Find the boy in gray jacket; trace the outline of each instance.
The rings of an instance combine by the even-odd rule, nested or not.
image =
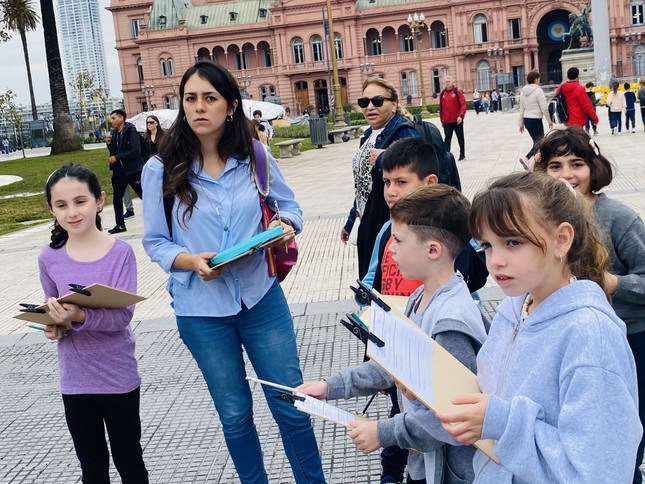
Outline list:
[[[466,226],[470,205],[467,199],[454,188],[443,185],[430,185],[422,188],[400,199],[391,209],[393,242],[390,249],[401,273],[407,279],[417,279],[424,282],[410,297],[406,309],[406,315],[472,371],[476,371],[476,354],[486,337],[486,332],[479,312],[461,275],[453,270],[455,258],[471,238]],[[358,449],[366,453],[394,444],[411,450],[408,461],[408,482],[456,483],[471,482],[474,478],[472,464],[474,447],[456,447],[442,443],[425,432],[414,418],[405,411],[389,419],[358,421],[352,424],[351,438]],[[372,360],[355,367],[346,369],[324,381],[303,383],[297,390],[320,399],[336,399],[367,395],[391,387],[395,381]]]

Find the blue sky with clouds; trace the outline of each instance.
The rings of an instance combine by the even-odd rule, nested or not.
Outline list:
[[[11,41],[4,43],[0,43],[0,63],[2,70],[0,77],[0,93],[10,89],[17,95],[16,100],[18,105],[29,105],[30,101],[26,70],[23,52],[19,34],[14,32]],[[50,101],[50,94],[42,25],[38,24],[37,30],[27,33],[27,41],[30,58],[36,103],[40,104]],[[111,94],[120,97],[121,93],[121,79],[117,53],[115,47],[114,25],[111,13],[104,8],[110,5],[110,0],[99,0],[100,11],[107,68]],[[32,7],[38,12],[40,18],[40,0],[31,0]],[[58,0],[53,0],[55,8],[57,8]]]

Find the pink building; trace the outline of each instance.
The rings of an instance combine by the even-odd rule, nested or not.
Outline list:
[[[361,82],[369,75],[383,76],[396,84],[403,104],[421,105],[421,77],[428,104],[435,102],[433,94],[441,92],[445,75],[454,75],[467,95],[475,88],[485,92],[496,87],[510,89],[524,85],[526,73],[533,69],[541,71],[543,83],[559,83],[563,76],[558,58],[569,43],[563,41],[570,13],[580,14],[587,3],[564,0],[527,2],[523,0],[441,0],[415,3],[403,0],[332,0],[334,38],[343,102],[355,104],[361,93]],[[176,107],[178,86],[183,72],[199,58],[209,58],[227,67],[239,81],[244,95],[259,100],[277,100],[295,116],[311,106],[317,111],[328,111],[331,81],[329,70],[329,43],[325,34],[325,2],[318,0],[112,0],[109,9],[113,14],[121,71],[125,109],[131,116],[146,109],[149,104],[157,108]],[[609,19],[613,73],[619,77],[645,77],[645,33],[644,0],[609,0]],[[416,40],[406,19],[415,13],[425,14],[425,24]],[[419,75],[419,53],[424,71]]]

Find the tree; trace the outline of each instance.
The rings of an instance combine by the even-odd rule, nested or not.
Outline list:
[[[0,119],[4,120],[5,123],[11,123],[13,127],[14,139],[17,142],[20,137],[20,147],[22,148],[23,158],[27,158],[24,149],[24,141],[22,138],[22,114],[19,113],[14,100],[16,96],[11,90],[7,90],[6,92],[0,95]]]
[[[75,132],[69,109],[57,35],[56,22],[52,0],[40,0],[42,21],[44,36],[50,88],[54,118],[54,132],[51,149],[51,155],[56,154],[82,150],[83,146],[82,142]]]
[[[79,123],[81,138],[85,137],[83,119],[85,115],[85,111],[87,107],[87,93],[91,96],[95,82],[93,74],[86,70],[82,70],[70,84],[73,89],[78,92],[78,96],[80,109],[79,118]]]
[[[35,100],[26,35],[26,31],[35,30],[39,19],[37,14],[31,4],[31,0],[2,0],[2,23],[10,30],[19,32],[23,48],[27,72],[30,94],[33,120],[37,120],[37,110]]]

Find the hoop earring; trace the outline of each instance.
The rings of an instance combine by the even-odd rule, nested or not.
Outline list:
[[[183,122],[186,123],[187,123],[187,120],[185,115],[183,118]]]
[[[229,115],[228,117],[227,115],[226,122],[228,123],[232,123],[233,121],[233,115]]]
[[[560,263],[563,263],[563,258],[562,254],[559,254],[559,259]]]

